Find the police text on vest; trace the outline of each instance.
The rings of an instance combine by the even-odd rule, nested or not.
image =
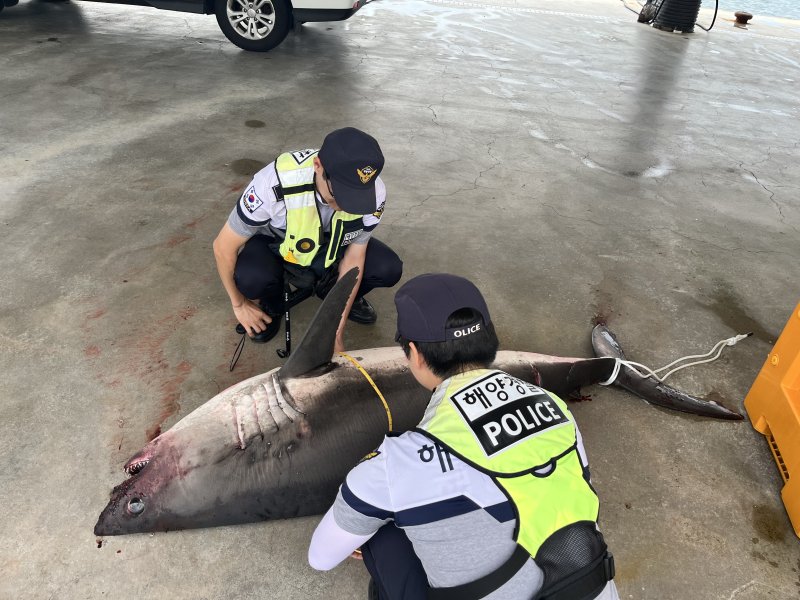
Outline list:
[[[450,399],[474,433],[487,456],[497,453],[527,438],[540,434],[546,430],[568,424],[569,420],[554,400],[543,389],[500,372],[495,372],[457,391]]]

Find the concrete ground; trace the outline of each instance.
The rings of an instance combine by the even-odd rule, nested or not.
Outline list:
[[[597,314],[606,317],[631,357],[656,367],[684,354],[703,352],[719,339],[750,330],[755,334],[715,363],[676,375],[674,385],[696,395],[723,398],[737,410],[798,299],[800,26],[792,22],[756,18],[746,32],[721,19],[710,34],[672,35],[641,25],[619,1],[524,2],[380,1],[345,23],[307,25],[268,55],[242,53],[224,39],[212,17],[91,3],[23,2],[0,18],[0,598],[150,598],[364,598],[368,577],[354,560],[328,573],[312,572],[304,556],[316,518],[233,527],[96,540],[91,530],[126,460],[152,437],[229,385],[280,364],[274,348],[249,344],[234,374],[226,369],[235,344],[233,316],[215,271],[210,244],[252,174],[283,150],[318,146],[326,131],[350,124],[372,132],[384,147],[389,201],[378,236],[403,255],[406,278],[434,269],[473,277],[488,299],[504,348],[590,356],[589,330]],[[639,599],[789,600],[800,595],[800,545],[780,501],[780,477],[763,438],[746,422],[718,422],[655,409],[618,389],[596,388],[591,401],[575,405],[602,502],[602,528],[617,559],[620,596]],[[349,348],[391,345],[395,329],[391,290],[370,294],[382,318],[374,327],[350,326]],[[296,310],[295,329],[301,332],[318,305],[315,299]]]

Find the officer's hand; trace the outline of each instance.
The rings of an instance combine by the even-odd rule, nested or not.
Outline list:
[[[334,354],[343,352],[345,351],[345,347],[343,341],[343,337],[337,334],[335,340],[334,350]]]
[[[270,316],[263,312],[257,304],[250,300],[245,300],[241,306],[232,308],[238,321],[245,329],[250,337],[264,330],[267,324],[271,323],[272,320]]]
[[[363,560],[362,552],[360,548],[355,550],[355,551],[351,553],[350,557],[359,560]]]

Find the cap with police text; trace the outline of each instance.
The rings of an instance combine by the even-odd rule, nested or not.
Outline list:
[[[437,342],[458,339],[479,331],[491,321],[485,301],[477,287],[467,279],[449,274],[424,274],[409,280],[395,294],[395,303],[397,311],[397,335],[410,341],[423,342]],[[473,322],[454,328],[447,328],[446,323],[451,314],[463,308],[472,308],[481,315]]]
[[[377,141],[371,136],[355,128],[348,127],[333,131],[326,136],[320,149],[318,155],[327,176],[330,180],[331,188],[336,204],[348,213],[362,215],[376,212],[376,201],[375,182],[384,165],[384,158]]]

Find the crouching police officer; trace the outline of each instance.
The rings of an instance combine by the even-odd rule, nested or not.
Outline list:
[[[499,344],[485,302],[477,288],[466,279],[446,274],[427,274],[408,281],[396,294],[398,340],[407,355],[412,376],[434,393],[421,422],[414,431],[387,436],[379,449],[350,471],[334,503],[313,534],[308,560],[315,569],[329,570],[359,547],[372,578],[369,597],[382,599],[490,600],[618,600],[613,578],[613,560],[597,527],[599,501],[589,482],[588,465],[579,432],[567,405],[553,394],[491,367]]]
[[[380,222],[384,208],[386,192],[380,173],[385,160],[376,139],[356,128],[343,128],[327,134],[319,151],[311,149],[284,153],[256,174],[245,190],[213,244],[217,268],[240,326],[257,342],[267,342],[277,334],[281,322],[275,317],[284,311],[284,270],[289,271],[291,282],[299,287],[314,288],[322,298],[336,281],[339,273],[346,273],[353,267],[359,267],[359,282],[350,298],[337,332],[336,351],[344,351],[343,330],[347,319],[366,324],[374,323],[377,317],[374,309],[364,296],[374,288],[394,286],[402,275],[402,262],[394,251],[371,235]]]

